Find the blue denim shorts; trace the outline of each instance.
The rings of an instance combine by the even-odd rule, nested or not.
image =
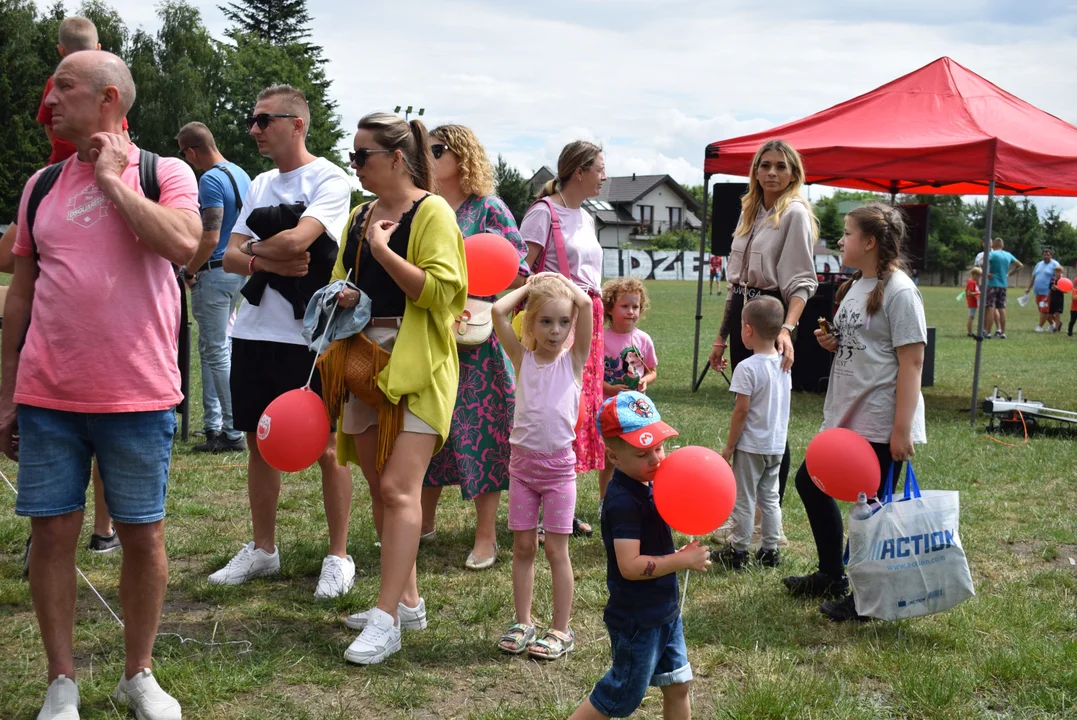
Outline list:
[[[601,713],[614,718],[628,717],[640,706],[649,686],[662,687],[690,682],[693,677],[687,654],[680,615],[674,621],[652,628],[618,628],[607,625],[611,641],[612,667],[597,683],[589,698],[591,705]]]
[[[24,405],[18,407],[19,445],[18,494],[15,511],[19,516],[38,517],[57,516],[84,510],[92,460],[96,456],[100,467],[107,507],[114,520],[121,523],[140,524],[156,522],[164,518],[170,459],[176,420],[173,410],[106,414],[89,414],[59,411]]]

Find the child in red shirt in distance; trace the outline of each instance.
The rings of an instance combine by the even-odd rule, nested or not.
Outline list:
[[[980,279],[982,275],[982,269],[979,267],[973,267],[966,285],[965,295],[967,303],[968,311],[967,330],[969,337],[976,337],[973,326],[975,322],[979,304],[980,288]]]

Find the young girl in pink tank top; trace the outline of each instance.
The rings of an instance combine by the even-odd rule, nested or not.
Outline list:
[[[531,277],[527,284],[496,301],[491,312],[496,335],[514,367],[517,379],[514,426],[510,436],[509,529],[514,532],[512,576],[516,619],[499,641],[499,649],[514,656],[526,652],[538,659],[555,660],[574,649],[574,635],[569,625],[574,589],[573,575],[568,549],[576,500],[574,439],[584,372],[590,349],[593,322],[590,297],[562,274],[545,272]],[[551,567],[553,594],[553,618],[549,630],[538,640],[531,613],[540,508],[546,533],[545,552]],[[511,324],[511,311],[526,298],[528,302],[522,342],[517,339]]]

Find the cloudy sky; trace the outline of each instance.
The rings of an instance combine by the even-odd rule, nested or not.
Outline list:
[[[610,174],[668,173],[684,184],[702,183],[702,153],[707,143],[771,127],[812,113],[868,91],[943,56],[950,57],[1022,99],[1077,125],[1077,4],[1074,0],[909,0],[899,3],[870,0],[629,0],[396,0],[391,2],[308,0],[315,42],[325,47],[332,88],[347,128],[366,112],[402,105],[425,107],[428,123],[460,122],[474,129],[492,157],[500,153],[526,175],[544,164],[553,165],[564,142],[583,137],[604,143]],[[140,0],[108,0],[133,27],[158,28],[151,3]],[[221,36],[226,22],[215,1],[194,0],[212,33]],[[1069,220],[1077,222],[1077,201],[1041,200],[1064,209]]]

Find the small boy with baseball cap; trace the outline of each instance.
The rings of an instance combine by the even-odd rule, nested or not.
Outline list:
[[[662,688],[664,718],[690,717],[689,684],[693,677],[681,626],[677,571],[687,569],[704,573],[710,565],[708,549],[694,541],[680,551],[675,551],[671,529],[656,510],[651,483],[665,455],[663,441],[679,433],[662,420],[653,402],[640,392],[628,391],[605,400],[598,419],[599,430],[606,444],[607,462],[615,467],[601,512],[602,536],[607,555],[607,584],[610,596],[603,616],[611,639],[613,666],[595,686],[590,696],[571,717],[576,720],[629,716],[639,707],[650,685]]]

